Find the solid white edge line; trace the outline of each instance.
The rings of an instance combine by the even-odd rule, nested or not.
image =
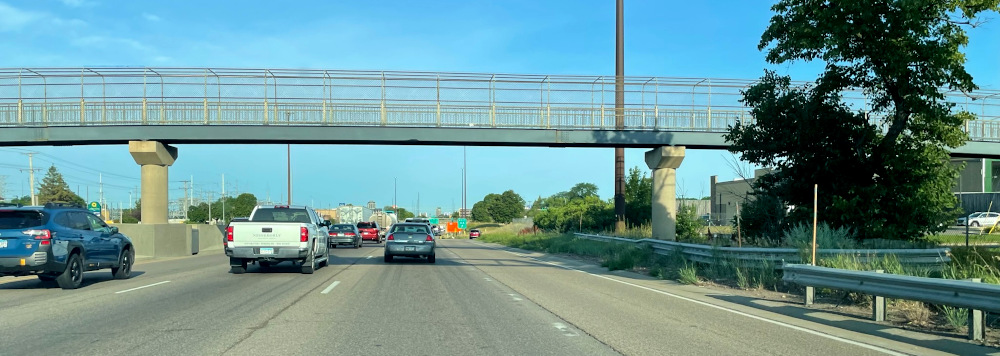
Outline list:
[[[334,281],[334,282],[321,292],[321,294],[327,294],[331,291],[338,285],[340,284],[340,281]]]
[[[163,281],[161,282],[155,283],[147,285],[129,289],[121,291],[115,292],[115,294],[119,294],[133,291],[150,287],[167,283],[171,282],[169,281]]]
[[[908,354],[877,346],[856,341],[814,330],[783,322],[769,319],[729,308],[659,290],[612,278],[569,267],[564,266],[507,250],[499,247],[498,249],[517,256],[530,259],[565,269],[579,272],[627,285],[654,292],[702,305],[773,324],[804,332],[837,341],[892,355],[897,355],[904,356]],[[486,247],[493,247],[484,244],[480,244]]]

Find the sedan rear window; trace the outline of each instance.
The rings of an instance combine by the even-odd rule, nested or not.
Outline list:
[[[360,222],[356,225],[359,229],[363,229],[376,228],[376,224],[375,223],[367,222]]]
[[[331,231],[353,231],[354,227],[351,225],[333,225],[329,227],[330,232]]]
[[[37,211],[0,210],[0,229],[22,229],[42,226],[48,221],[47,216]]]
[[[421,233],[425,234],[429,233],[426,225],[394,225],[393,232],[412,233]]]

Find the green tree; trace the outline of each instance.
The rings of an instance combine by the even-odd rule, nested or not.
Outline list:
[[[402,207],[400,207],[395,210],[396,212],[397,218],[399,221],[403,221],[408,218],[412,218],[415,217],[415,214]]]
[[[491,222],[493,221],[487,208],[487,204],[485,200],[484,201],[480,201],[474,204],[471,210],[470,214],[471,214],[470,218],[475,221],[480,222]]]
[[[964,144],[967,137],[960,128],[963,121],[975,117],[968,112],[954,112],[954,105],[946,102],[940,87],[969,92],[977,88],[964,67],[965,56],[960,49],[969,43],[962,24],[970,24],[984,11],[997,10],[999,0],[853,0],[828,3],[799,0],[781,0],[771,8],[776,12],[762,36],[759,49],[767,49],[767,59],[771,64],[822,59],[827,67],[812,86],[793,88],[789,79],[767,72],[760,82],[744,92],[743,102],[753,109],[754,123],[733,125],[725,138],[733,144],[730,149],[748,162],[778,169],[754,182],[755,196],[772,195],[784,206],[794,206],[785,224],[806,221],[811,214],[813,184],[820,185],[819,216],[834,227],[852,227],[861,238],[914,238],[943,229],[956,214],[956,198],[949,192],[958,170],[947,163],[948,149]],[[848,89],[861,89],[871,106],[867,112],[847,106],[840,95]]]
[[[229,201],[227,201],[227,219],[231,219],[233,217],[249,217],[251,213],[256,206],[258,201],[254,195],[250,193],[242,193],[232,200],[232,206],[229,205]]]
[[[54,165],[50,167],[39,188],[37,199],[39,204],[44,204],[50,202],[64,202],[76,204],[82,206],[85,204],[84,199],[80,197],[75,193],[71,191],[68,185],[63,178]]]
[[[456,219],[460,217],[460,213],[456,211],[457,212],[453,212],[450,217],[453,219]]]
[[[525,202],[523,198],[512,190],[508,190],[500,194],[490,194],[485,197],[483,201],[492,221],[505,224],[510,222],[516,218],[520,218],[524,216],[524,210]]]
[[[625,182],[626,221],[629,225],[636,226],[649,223],[651,219],[651,211],[652,179],[644,174],[639,167],[634,167],[628,171]]]
[[[31,205],[31,197],[26,195],[26,196],[21,197],[10,200],[11,203],[15,204],[19,204],[23,206],[26,206]]]
[[[187,222],[192,223],[202,223],[206,222],[209,218],[209,205],[206,203],[201,203],[195,206],[190,206],[188,209],[187,218]]]
[[[676,237],[678,241],[703,241],[699,237],[700,229],[703,225],[697,214],[697,208],[693,205],[685,204],[681,204],[678,210],[676,218]]]

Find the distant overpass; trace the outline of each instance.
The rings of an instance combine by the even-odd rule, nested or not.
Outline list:
[[[445,145],[651,148],[670,145],[699,149],[724,149],[728,146],[721,136],[732,123],[753,121],[748,109],[739,103],[740,91],[755,83],[751,80],[698,78],[632,77],[625,78],[625,130],[615,130],[614,76],[583,76],[367,71],[194,68],[0,68],[0,146],[118,144],[144,139],[169,144],[194,143],[210,144],[251,143]],[[962,127],[971,136],[968,144],[952,151],[954,156],[1000,158],[1000,92],[983,91],[969,94],[949,93],[949,100],[980,117]],[[860,93],[846,93],[845,101],[861,110],[867,105]]]

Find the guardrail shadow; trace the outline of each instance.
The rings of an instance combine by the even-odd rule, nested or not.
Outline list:
[[[5,282],[0,278],[0,290],[38,289],[61,289],[55,281],[43,281],[34,276],[30,279],[20,280],[17,281]],[[85,272],[80,288],[85,288],[89,286],[115,280],[108,268],[103,270]],[[145,272],[132,270],[130,279],[145,274]]]
[[[735,295],[729,295],[707,294],[706,296],[728,302],[771,312],[790,317],[851,331],[948,353],[963,355],[997,355],[998,349],[980,345],[965,341],[957,340],[965,337],[964,333],[953,333],[931,330],[918,330],[885,323],[881,323],[865,320],[857,315],[840,311],[817,308],[809,308],[804,306],[791,304],[787,301]],[[920,338],[902,335],[899,331],[919,334]],[[834,318],[823,318],[823,314],[834,316]],[[779,305],[764,305],[760,301]]]

